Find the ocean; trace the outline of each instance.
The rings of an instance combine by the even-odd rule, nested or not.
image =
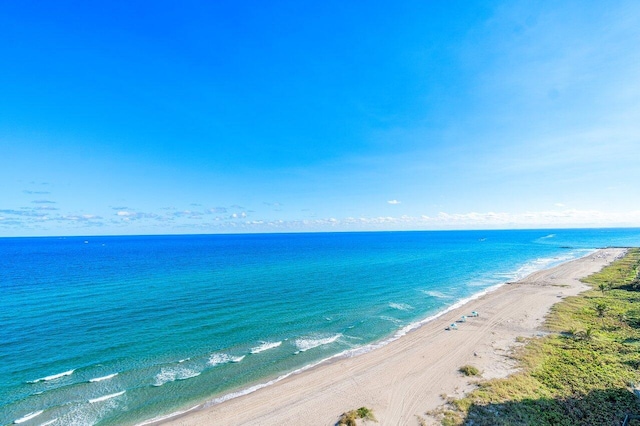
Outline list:
[[[0,238],[0,424],[47,425],[136,425],[202,404],[209,405],[255,390],[335,356],[357,356],[400,337],[431,317],[496,286],[608,246],[640,246],[640,229],[586,229],[572,230],[461,231],[286,234]]]

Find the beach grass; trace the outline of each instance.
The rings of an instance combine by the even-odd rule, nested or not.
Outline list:
[[[478,368],[470,365],[465,365],[463,366],[458,370],[466,376],[476,376],[480,375],[480,372]]]
[[[533,339],[518,350],[517,356],[522,370],[506,378],[481,382],[478,388],[463,398],[450,400],[447,409],[438,412],[444,425],[505,425],[524,424],[547,425],[574,425],[578,424],[601,425],[622,424],[626,414],[640,414],[640,399],[633,394],[632,388],[640,383],[640,291],[637,280],[640,267],[640,249],[630,249],[625,257],[616,261],[599,272],[584,279],[591,289],[554,305],[544,325],[551,333],[545,337]],[[640,424],[637,419],[629,425]]]
[[[357,426],[357,419],[361,419],[365,422],[368,421],[377,422],[372,410],[367,407],[360,407],[360,408],[343,413],[338,421],[337,426]]]

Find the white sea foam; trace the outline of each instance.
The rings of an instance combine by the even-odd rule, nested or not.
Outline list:
[[[329,337],[319,338],[306,338],[296,339],[295,343],[298,349],[299,349],[296,353],[304,352],[311,349],[324,345],[332,343],[342,336],[342,334],[337,334]]]
[[[197,405],[189,409],[172,413],[168,415],[154,418],[138,424],[137,426],[143,426],[166,420],[186,413],[202,407],[205,408],[242,396],[247,395],[266,387],[270,386],[287,378],[310,369],[341,355],[339,353],[338,355],[327,358],[311,364],[309,364],[291,372],[282,375],[268,382],[255,385],[245,389],[218,397],[201,405]]]
[[[97,398],[91,399],[89,399],[88,403],[94,403],[108,400],[119,396],[124,394],[127,391],[121,391],[119,392],[102,396]]]
[[[415,309],[412,306],[404,303],[395,303],[391,302],[393,303],[389,303],[389,307],[393,308],[394,309],[405,311],[409,311]]]
[[[229,363],[237,363],[242,361],[246,356],[240,356],[234,357],[228,354],[222,353],[215,353],[211,354],[209,359],[208,364],[215,367],[216,366]]]
[[[348,356],[348,352],[352,350],[348,350],[331,356],[310,364],[308,364],[300,368],[282,375],[268,382],[258,384],[242,390],[234,392],[215,398],[207,402],[202,406],[205,408],[213,406],[235,398],[250,394],[263,388],[270,386],[290,377],[301,373],[334,359]],[[339,334],[332,337],[333,342],[343,335]],[[152,420],[145,424],[153,422]]]
[[[155,378],[156,380],[153,386],[158,387],[163,385],[166,383],[171,382],[175,380],[175,372],[172,370],[167,370],[163,368],[160,373],[157,374]]]
[[[271,381],[255,385],[245,389],[218,397],[204,404],[205,408],[242,396],[249,394],[266,387],[270,386],[287,378],[305,371],[317,366],[335,357],[333,356],[305,366],[291,372],[282,375]]]
[[[62,377],[71,375],[74,373],[75,369],[74,369],[61,373],[52,375],[41,378],[28,382],[29,383],[35,383],[49,381],[57,379]]]
[[[50,425],[54,423],[59,419],[55,418],[53,419],[52,419],[46,422],[41,424],[40,426],[45,426]]]
[[[388,316],[380,316],[379,318],[386,321],[389,321],[397,325],[401,324],[403,321],[399,319]]]
[[[547,269],[565,262],[576,259],[585,255],[591,254],[595,250],[576,250],[557,257],[549,258],[538,258],[526,263],[513,273],[512,280],[520,280],[533,273],[542,270]]]
[[[155,376],[156,382],[152,385],[156,387],[162,386],[167,383],[172,382],[178,380],[186,380],[200,375],[201,371],[185,368],[181,367],[177,368],[166,367],[161,369],[160,373]]]
[[[361,337],[346,335],[344,335],[342,336],[348,339],[357,340],[362,340],[365,338]]]
[[[184,374],[176,378],[176,380],[186,380],[195,377],[199,376],[202,373],[200,372],[194,371],[192,370],[191,372]]]
[[[44,412],[44,410],[38,410],[40,411],[31,412],[20,418],[15,420],[13,423],[16,424],[20,424],[32,419],[38,416]]]
[[[101,404],[73,404],[69,406],[69,410],[57,418],[57,424],[68,426],[80,426],[97,424],[106,413],[112,410],[117,401],[115,399]]]
[[[251,354],[255,354],[263,352],[267,350],[272,349],[278,347],[282,344],[282,341],[278,341],[276,342],[264,342],[260,345],[251,349],[250,352]]]
[[[183,363],[190,360],[190,358],[184,358],[186,359],[182,359],[177,362],[179,363]]]
[[[428,290],[421,290],[425,295],[437,298],[450,298],[451,296],[438,291]]]
[[[114,373],[106,376],[95,378],[89,380],[90,383],[98,382],[110,379],[118,375],[118,373]]]
[[[210,366],[215,366],[223,364],[229,363],[231,358],[228,354],[218,353],[214,353],[216,354],[211,354],[211,355],[208,362]]]

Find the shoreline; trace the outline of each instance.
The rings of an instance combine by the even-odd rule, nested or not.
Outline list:
[[[464,299],[437,313],[401,329],[388,338],[363,347],[343,352],[262,383],[215,398],[187,409],[145,421],[137,425],[164,424],[179,425],[224,424],[252,424],[275,425],[312,417],[315,424],[334,425],[341,413],[363,405],[372,408],[380,424],[418,424],[418,418],[424,420],[424,413],[444,404],[443,396],[461,396],[472,389],[475,379],[461,376],[456,369],[467,363],[478,365],[484,372],[482,378],[504,377],[516,370],[508,354],[517,345],[516,336],[532,337],[540,334],[538,328],[551,306],[564,297],[578,293],[587,287],[577,280],[596,272],[626,251],[617,247],[593,251],[580,258],[566,261],[550,268],[536,271],[517,281],[501,283]],[[470,318],[456,330],[446,331],[445,327],[463,315],[469,315],[473,309],[482,313],[479,318]],[[480,331],[480,337],[468,334],[470,330]],[[422,377],[425,381],[419,384],[415,377]],[[411,403],[404,401],[408,391]],[[523,323],[516,327],[510,326],[512,322]],[[567,282],[553,283],[561,278]],[[497,308],[498,312],[492,315],[492,308]],[[450,368],[437,370],[445,364]],[[514,303],[505,303],[506,298]]]
[[[176,420],[197,412],[201,411],[237,398],[247,396],[257,391],[277,384],[281,381],[293,376],[315,369],[339,360],[360,356],[381,348],[417,330],[444,315],[494,291],[505,285],[512,284],[512,282],[504,282],[487,288],[466,298],[459,300],[450,306],[423,319],[407,325],[393,333],[390,337],[356,348],[343,351],[288,372],[282,374],[271,380],[252,385],[209,399],[194,406],[165,415],[160,416],[135,424],[139,426],[170,424]],[[564,262],[576,260],[572,259]]]

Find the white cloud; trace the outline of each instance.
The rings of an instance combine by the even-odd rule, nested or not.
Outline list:
[[[153,219],[158,218],[158,215],[157,215],[153,213],[149,213],[129,211],[119,211],[115,214],[124,220],[129,221],[129,220],[142,219]]]
[[[388,204],[395,205],[401,204],[401,201],[395,200],[396,199],[387,201]]]
[[[39,212],[37,208],[30,208],[21,208],[20,210],[12,209],[4,209],[0,210],[0,213],[11,215],[26,217],[43,217],[48,215],[45,213]]]
[[[472,212],[460,214],[452,214],[441,212],[435,218],[423,217],[421,223],[427,225],[447,227],[479,227],[483,226],[494,227],[503,227],[507,228],[557,226],[563,227],[586,226],[635,226],[640,225],[640,211],[618,212],[605,212],[594,210],[563,209],[565,210],[555,210],[519,213],[491,212],[484,213]]]
[[[182,211],[177,211],[173,213],[173,216],[178,217],[196,218],[200,218],[203,214],[204,213],[197,211],[186,210]]]
[[[614,213],[591,210],[564,209],[556,210],[517,213],[497,212],[477,212],[455,213],[441,212],[434,216],[425,215],[417,216],[404,215],[400,216],[347,217],[341,219],[333,217],[318,219],[255,221],[221,223],[219,227],[230,226],[237,230],[241,228],[247,231],[275,230],[282,231],[307,231],[340,230],[344,231],[359,230],[419,230],[474,229],[503,229],[585,227],[640,226],[640,210],[636,211]]]
[[[215,207],[206,210],[206,213],[213,214],[221,213],[225,213],[227,212],[227,208],[225,207]]]
[[[98,220],[102,219],[101,217],[96,215],[90,214],[83,214],[81,215],[64,215],[59,217],[60,220],[78,222],[82,222]]]

